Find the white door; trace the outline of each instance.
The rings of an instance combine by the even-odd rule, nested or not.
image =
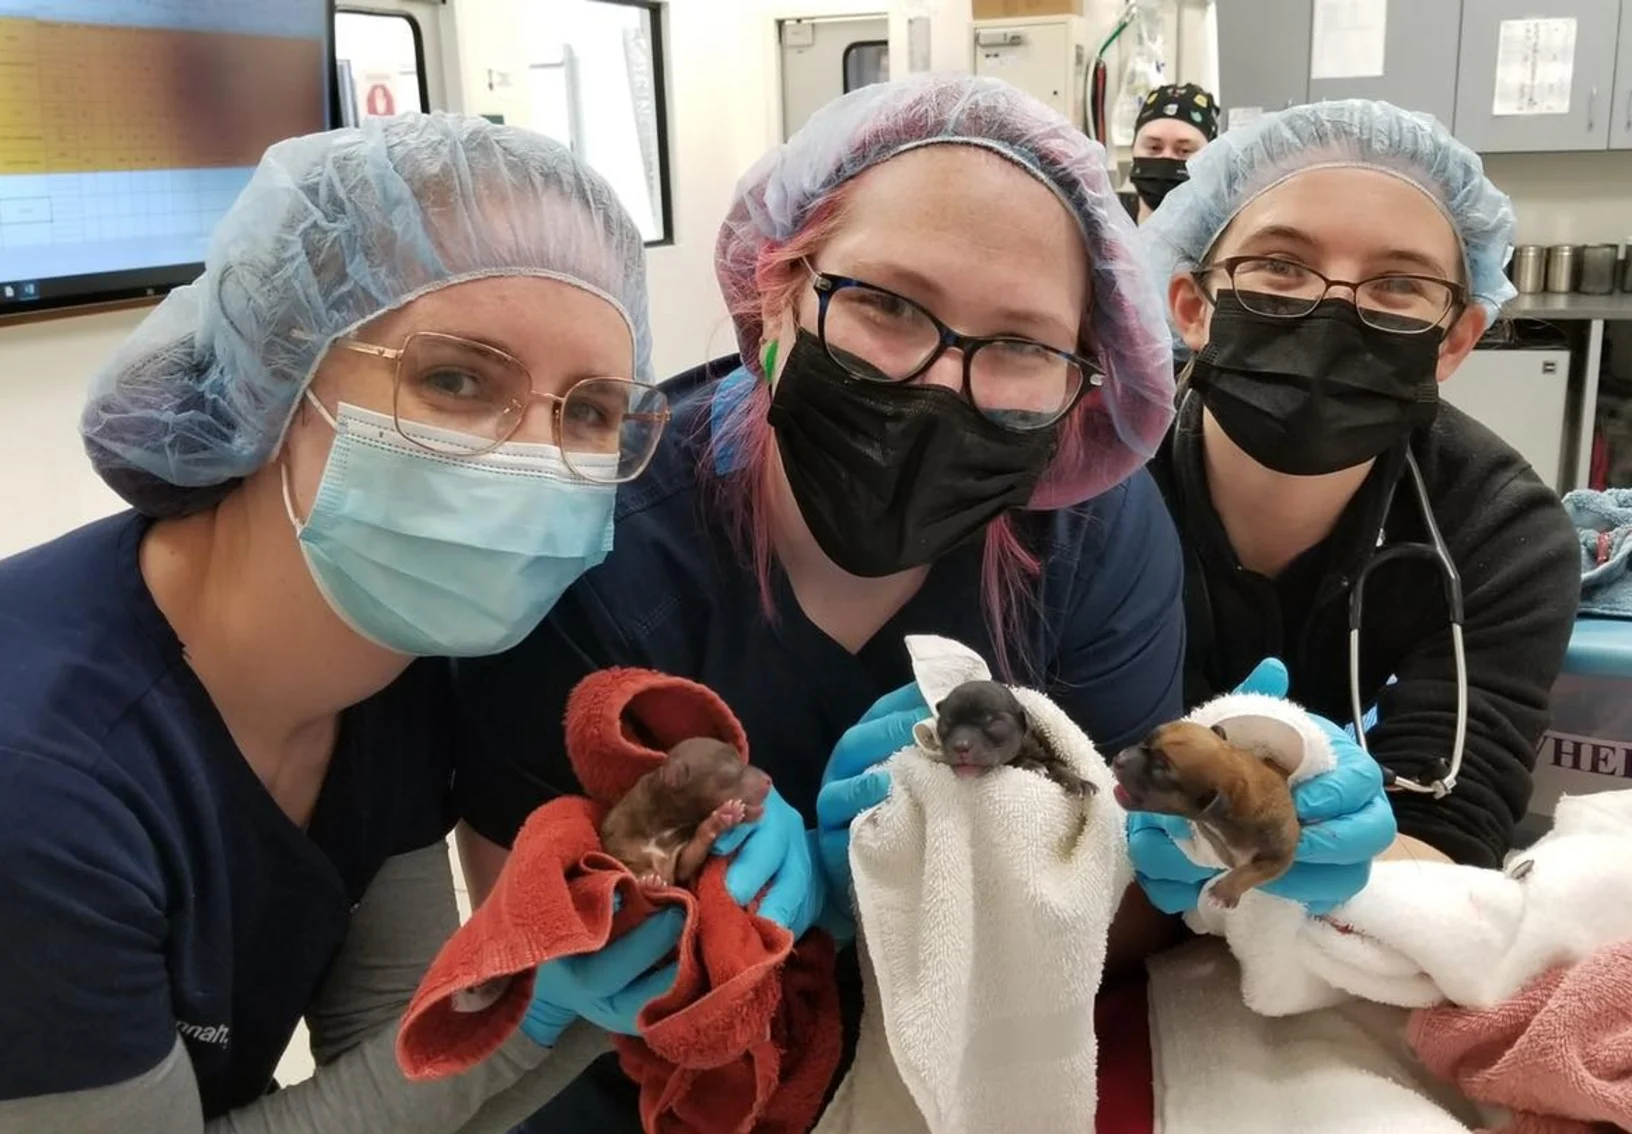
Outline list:
[[[780,23],[782,77],[783,136],[787,137],[799,129],[815,111],[846,92],[889,79],[888,17],[872,16],[785,20]]]
[[[456,108],[449,98],[443,28],[445,6],[428,0],[365,0],[357,5],[338,5],[335,18],[335,52],[340,85],[342,124],[354,124],[363,117]]]

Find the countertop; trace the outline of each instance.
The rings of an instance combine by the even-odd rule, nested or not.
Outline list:
[[[1503,315],[1509,318],[1522,318],[1552,320],[1632,320],[1632,293],[1617,293],[1606,295],[1536,293],[1519,295],[1504,307]]]

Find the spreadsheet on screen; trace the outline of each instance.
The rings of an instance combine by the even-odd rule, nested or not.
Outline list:
[[[212,229],[245,184],[266,147],[281,138],[313,132],[326,125],[329,16],[324,0],[0,0],[0,281],[34,281],[199,262]]]

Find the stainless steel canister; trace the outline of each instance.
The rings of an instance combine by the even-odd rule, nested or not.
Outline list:
[[[1546,291],[1550,293],[1569,293],[1574,291],[1579,284],[1582,258],[1580,245],[1555,245],[1548,250],[1546,280]]]
[[[1546,283],[1546,248],[1539,245],[1526,245],[1515,248],[1512,261],[1512,280],[1518,292],[1522,294],[1533,294],[1543,291]]]
[[[1619,254],[1619,245],[1605,243],[1586,246],[1582,253],[1582,263],[1578,290],[1583,294],[1604,295],[1613,293],[1616,288],[1616,271]]]

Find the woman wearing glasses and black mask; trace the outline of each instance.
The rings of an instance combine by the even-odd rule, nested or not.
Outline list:
[[[460,664],[469,744],[459,787],[470,827],[463,861],[489,880],[530,809],[575,784],[560,744],[528,731],[533,714],[560,713],[572,685],[591,669],[614,664],[646,666],[702,680],[730,704],[777,789],[733,861],[739,898],[769,884],[757,910],[800,934],[824,911],[842,921],[848,898],[846,840],[854,811],[883,798],[889,773],[871,768],[910,741],[911,727],[929,713],[911,680],[906,634],[943,634],[977,649],[998,671],[1048,691],[1099,743],[1114,749],[1178,713],[1183,644],[1179,547],[1167,512],[1143,465],[1166,431],[1173,410],[1170,341],[1157,289],[1133,249],[1133,228],[1109,185],[1100,150],[1061,116],[1003,82],[942,76],[867,87],[836,101],[745,175],[717,242],[717,273],[741,354],[668,383],[675,418],[646,476],[620,493],[616,550],[570,590],[536,634],[507,656]],[[528,1129],[638,1129],[633,1090],[614,1064],[598,1066]]]
[[[1400,833],[1385,853],[1497,866],[1531,795],[1530,768],[1576,613],[1579,571],[1572,529],[1555,495],[1510,445],[1438,397],[1438,385],[1458,368],[1514,289],[1502,275],[1515,224],[1509,201],[1483,174],[1480,159],[1431,120],[1378,102],[1348,101],[1292,108],[1225,135],[1190,162],[1190,177],[1139,232],[1153,270],[1169,280],[1170,321],[1194,355],[1181,376],[1177,422],[1152,467],[1179,527],[1186,551],[1187,704],[1236,687],[1264,657],[1284,658],[1292,699],[1339,726],[1365,717],[1369,727],[1340,751],[1339,795],[1319,802],[1326,824],[1299,897],[1323,907],[1345,899],[1362,876],[1317,868],[1347,861],[1342,846],[1363,812],[1386,799]],[[1139,822],[1132,835],[1135,863],[1156,904],[1175,911],[1194,901],[1195,879],[1160,824]]]

